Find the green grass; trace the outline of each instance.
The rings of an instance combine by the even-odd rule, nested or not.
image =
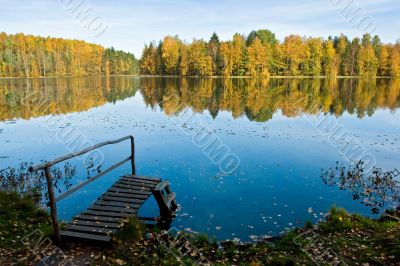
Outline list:
[[[1,259],[7,259],[7,263],[14,263],[24,265],[30,258],[29,250],[27,248],[23,243],[24,238],[36,230],[40,230],[43,237],[49,236],[52,232],[51,221],[47,213],[37,208],[34,204],[32,199],[28,197],[22,197],[15,193],[0,192],[0,264],[3,262]]]

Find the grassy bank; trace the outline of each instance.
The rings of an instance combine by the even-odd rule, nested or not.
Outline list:
[[[23,244],[26,237],[36,231],[40,231],[42,236],[46,237],[50,235],[52,231],[51,224],[51,220],[47,213],[37,208],[34,204],[32,199],[28,197],[21,197],[15,193],[10,193],[0,192],[0,265],[8,265],[10,264],[25,265],[36,258],[36,255],[31,252],[27,246]]]
[[[344,209],[332,208],[325,222],[314,226],[310,224],[306,226],[287,233],[279,239],[251,244],[240,244],[233,242],[225,242],[219,243],[210,240],[204,235],[193,235],[189,234],[175,235],[168,235],[156,232],[150,233],[138,224],[133,222],[125,228],[123,234],[116,238],[112,249],[104,251],[102,255],[97,258],[96,264],[109,265],[177,265],[181,263],[185,265],[198,265],[202,263],[206,265],[312,265],[316,263],[323,265],[341,264],[356,265],[362,265],[366,263],[373,265],[397,265],[400,260],[400,225],[399,220],[392,218],[383,218],[379,220],[373,220],[357,215],[348,214]],[[132,231],[136,231],[136,238],[126,238]]]
[[[210,239],[205,235],[192,234],[172,231],[168,233],[147,227],[135,220],[127,221],[124,227],[115,237],[111,246],[103,249],[90,250],[86,254],[93,265],[198,265],[202,263],[206,265],[310,265],[317,263],[324,265],[340,264],[357,265],[397,265],[400,260],[400,231],[399,212],[392,212],[390,217],[386,216],[378,220],[373,220],[357,215],[348,214],[344,209],[332,208],[325,221],[316,225],[308,224],[304,227],[288,232],[282,238],[250,244],[246,244],[235,242],[217,242]],[[34,252],[22,243],[25,237],[36,230],[43,232],[43,237],[51,234],[51,223],[48,215],[34,206],[30,198],[22,198],[15,194],[0,192],[0,265],[14,264],[21,265],[28,265],[40,259],[41,250]],[[64,250],[70,259],[77,256],[78,251],[72,250]],[[79,253],[86,252],[80,248]]]

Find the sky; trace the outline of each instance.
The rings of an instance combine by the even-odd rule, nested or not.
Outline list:
[[[139,57],[145,44],[153,40],[157,41],[168,35],[176,35],[189,42],[194,38],[208,40],[214,31],[218,34],[221,40],[230,40],[235,33],[247,34],[255,29],[271,29],[281,41],[290,34],[324,37],[339,35],[343,33],[350,37],[362,36],[366,32],[379,35],[382,41],[394,43],[400,38],[400,0],[394,0],[266,0],[262,1],[252,0],[241,1],[233,0],[122,0],[31,0],[0,0],[0,30],[10,34],[21,32],[27,34],[75,39],[79,39],[130,52]]]

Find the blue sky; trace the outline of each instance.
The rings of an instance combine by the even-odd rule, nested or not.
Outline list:
[[[75,39],[80,39],[132,52],[136,55],[140,56],[144,43],[153,40],[158,40],[167,34],[178,35],[184,40],[191,41],[194,37],[208,39],[215,30],[222,40],[230,39],[235,32],[247,34],[254,29],[268,28],[274,32],[280,40],[291,33],[306,36],[318,36],[325,37],[342,33],[352,37],[362,35],[363,25],[358,24],[363,17],[365,24],[371,22],[377,25],[373,33],[379,35],[384,42],[394,42],[400,38],[400,0],[305,0],[301,1],[289,0],[260,1],[254,0],[241,1],[231,0],[134,0],[130,1],[116,0],[107,1],[103,0],[0,0],[0,30],[9,33],[20,32],[45,36],[51,36]],[[91,8],[88,18],[83,22],[76,18],[78,12],[69,10],[73,5],[82,2],[81,8]],[[358,18],[351,22],[339,8],[349,5],[347,11],[360,9]],[[89,30],[86,26],[92,20],[97,21],[100,31]],[[106,29],[100,36],[96,36],[102,29]]]

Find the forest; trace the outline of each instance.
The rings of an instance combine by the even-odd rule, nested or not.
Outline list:
[[[366,34],[361,38],[355,38],[351,40],[343,34],[339,36],[326,39],[293,35],[286,37],[282,43],[270,30],[257,30],[247,35],[235,34],[232,40],[226,41],[221,41],[215,32],[208,41],[195,39],[190,43],[183,41],[177,36],[166,36],[160,43],[152,42],[145,45],[140,62],[133,54],[85,42],[85,41],[17,34],[0,33],[0,77],[52,77],[114,75],[165,75],[188,76],[249,76],[258,77],[281,76],[325,76],[329,77],[346,76],[377,77],[377,76],[394,77],[400,77],[400,42],[393,44],[383,44],[379,37]]]
[[[355,38],[351,40],[343,34],[337,37],[329,37],[328,39],[290,35],[281,42],[277,39],[274,33],[268,30],[252,31],[249,35],[235,34],[231,41],[221,41],[215,32],[208,41],[194,39],[191,43],[184,42],[177,36],[166,36],[160,43],[152,42],[145,45],[140,62],[140,70],[142,75],[169,75],[192,76],[258,76],[262,77],[275,76],[326,76],[330,77],[343,76],[358,76],[365,77],[388,76],[396,77],[400,76],[400,42],[393,44],[383,44],[378,36],[373,37],[369,34],[365,34],[362,38]]]
[[[20,34],[7,34],[1,31],[0,36],[0,77],[55,77],[78,76],[115,75],[133,75],[138,74],[138,61],[133,54],[115,50],[114,48],[105,48],[99,45],[77,40],[70,40],[58,38],[42,37]]]

